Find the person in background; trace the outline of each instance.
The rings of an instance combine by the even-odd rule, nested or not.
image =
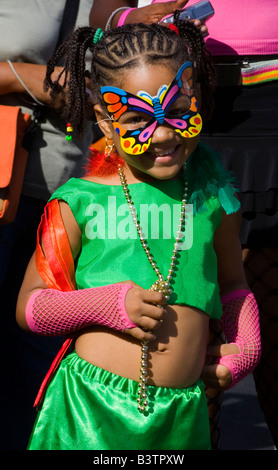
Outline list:
[[[104,6],[101,0],[95,0],[90,13],[90,25],[93,27],[99,27],[107,29],[111,29],[119,24],[129,23],[131,24],[141,22],[147,24],[157,23],[166,16],[174,14],[175,10],[180,10],[188,4],[188,0],[180,0],[161,2],[154,2],[150,5],[151,1],[139,0],[108,0]],[[194,23],[204,34],[208,31],[206,25],[202,25],[198,20]]]
[[[39,385],[61,342],[35,338],[22,334],[15,321],[15,312],[17,295],[28,263],[35,246],[37,227],[47,200],[56,188],[71,177],[82,175],[93,137],[92,123],[87,120],[83,139],[73,138],[70,143],[66,141],[67,123],[62,115],[66,97],[59,96],[53,101],[43,88],[47,60],[53,53],[59,39],[66,0],[26,0],[21,6],[16,0],[2,0],[0,6],[0,28],[1,32],[0,55],[0,105],[20,106],[23,112],[31,114],[40,113],[41,122],[37,132],[32,138],[21,198],[15,221],[9,225],[0,227],[0,291],[1,313],[5,334],[2,335],[2,346],[9,351],[2,366],[2,376],[0,398],[2,428],[0,441],[2,450],[16,450],[25,449],[35,416],[32,408],[35,396],[34,391]],[[89,13],[92,6],[92,0],[80,0],[76,19],[72,27],[88,24]],[[72,15],[72,5],[78,6],[78,2],[73,2],[69,7]],[[57,76],[62,67],[58,66],[55,72]]]
[[[262,342],[262,359],[253,373],[259,402],[276,447],[278,446],[278,352],[277,348],[278,330],[277,248],[278,232],[278,174],[277,167],[278,133],[278,32],[275,20],[278,16],[278,4],[276,0],[266,0],[263,4],[258,0],[210,0],[216,14],[206,23],[209,34],[206,38],[206,46],[214,58],[218,76],[218,85],[216,93],[215,113],[209,124],[205,125],[201,140],[220,152],[225,167],[233,172],[238,182],[239,196],[242,206],[242,224],[240,234],[244,264],[248,281],[254,291],[260,310]],[[107,1],[104,9],[99,8],[99,0],[95,0],[90,15],[90,24],[111,27],[116,27],[122,16],[125,24],[140,21],[146,22],[159,21],[174,9],[190,6],[196,2],[192,0],[185,2],[159,2],[124,0]],[[218,447],[219,428],[216,424],[217,410],[220,397],[216,393],[216,398],[210,397],[211,426],[214,437],[215,447]]]
[[[278,31],[275,19],[278,18],[278,4],[276,0],[266,0],[262,3],[257,0],[244,0],[240,1],[228,0],[211,0],[216,13],[208,22],[209,34],[206,44],[214,58],[218,75],[215,112],[202,137],[203,141],[221,154],[225,167],[233,172],[237,179],[242,210],[242,221],[240,235],[244,264],[247,278],[258,302],[260,314],[262,343],[262,357],[253,374],[259,402],[276,448],[278,447],[278,351],[277,347],[278,335],[278,244],[278,52]]]

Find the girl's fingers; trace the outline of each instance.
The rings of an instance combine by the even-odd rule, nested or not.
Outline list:
[[[231,373],[227,367],[216,364],[211,365],[205,365],[203,369],[201,374],[201,378],[204,382],[206,386],[209,386],[215,388],[227,389],[230,386],[232,378]]]
[[[146,303],[154,304],[163,306],[167,304],[167,300],[163,294],[159,292],[156,291],[144,290],[142,297],[142,300]]]
[[[166,300],[164,295],[158,292],[153,291],[149,291],[141,288],[132,288],[127,292],[126,299],[126,310],[129,317],[132,321],[142,329],[153,330],[157,329],[160,325],[160,322],[165,318],[166,312],[163,306],[167,304],[167,300]]]
[[[142,342],[143,341],[148,342],[152,341],[156,339],[156,337],[153,333],[149,331],[145,331],[142,329],[138,327],[138,328],[127,329],[126,328],[125,333]]]
[[[141,317],[145,317],[152,318],[152,319],[160,321],[160,320],[164,319],[165,315],[166,315],[166,311],[164,307],[156,304],[149,304],[143,303],[141,308],[140,311]]]
[[[141,328],[152,331],[157,329],[162,325],[160,324],[164,321],[165,315],[165,310],[164,312],[162,308],[158,310],[162,311],[157,314],[156,318],[148,316],[141,316],[137,323]]]

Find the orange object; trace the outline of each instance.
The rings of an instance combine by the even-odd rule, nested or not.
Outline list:
[[[73,259],[67,234],[62,219],[58,199],[53,199],[46,206],[37,232],[36,259],[36,265],[40,275],[48,287],[63,291],[70,291],[76,289],[74,260]],[[47,388],[53,376],[72,343],[75,335],[68,335],[65,339],[61,348],[52,363],[40,387],[33,406],[36,407],[41,405]]]
[[[70,291],[76,289],[74,260],[73,259],[69,242],[60,211],[59,201],[53,198],[45,207],[37,233],[36,258],[36,266],[41,277],[48,287],[64,291]]]
[[[0,159],[0,224],[9,224],[14,220],[16,213],[20,197],[24,176],[28,156],[28,152],[22,145],[23,138],[31,121],[31,115],[22,113],[20,108],[16,107],[0,105],[0,140],[1,144]]]

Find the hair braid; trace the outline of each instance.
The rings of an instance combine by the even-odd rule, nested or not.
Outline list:
[[[86,91],[86,77],[90,77],[97,97],[101,104],[100,86],[111,84],[119,86],[120,80],[124,78],[124,74],[127,70],[142,64],[159,64],[168,65],[170,61],[174,72],[187,60],[192,61],[194,82],[200,84],[202,99],[202,114],[212,110],[213,96],[214,75],[211,58],[205,47],[203,39],[197,28],[190,23],[179,20],[178,14],[175,14],[175,24],[179,30],[179,34],[164,26],[157,24],[146,25],[142,24],[127,24],[121,27],[103,33],[102,37],[95,45],[93,40],[96,30],[89,27],[79,28],[68,36],[66,40],[58,49],[48,63],[45,84],[46,89],[51,89],[52,97],[67,90],[68,96],[67,118],[76,128],[77,133],[81,134],[83,129],[83,123],[89,109],[88,95]],[[55,66],[63,56],[66,64],[57,81],[53,82],[51,78]],[[88,51],[91,55],[90,71],[86,68]]]
[[[211,54],[207,49],[202,36],[198,29],[191,23],[180,20],[178,18],[180,12],[176,12],[174,22],[181,34],[185,39],[188,45],[190,59],[195,73],[195,82],[199,83],[201,92],[202,106],[202,118],[208,120],[212,114],[214,106],[214,91],[216,83],[216,75]]]

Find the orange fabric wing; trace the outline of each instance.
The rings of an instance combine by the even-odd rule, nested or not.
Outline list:
[[[38,271],[44,281],[49,287],[63,291],[70,291],[76,289],[74,261],[72,255],[68,238],[62,219],[58,200],[54,199],[47,204],[39,226],[37,235],[36,258],[36,263]],[[74,335],[69,335],[65,340],[60,350],[51,365],[41,385],[33,406],[36,407],[41,404],[48,385],[71,344],[73,340]]]

